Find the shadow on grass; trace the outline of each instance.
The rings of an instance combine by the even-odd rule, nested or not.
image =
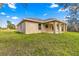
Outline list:
[[[24,34],[24,33],[16,31],[15,32],[15,33],[20,34]]]
[[[59,35],[57,34],[51,33],[47,33],[41,32],[43,33],[37,33],[25,34],[27,35],[32,35],[43,34],[48,34],[55,35]],[[25,33],[21,32],[15,31],[15,33],[19,34],[23,34]],[[64,33],[60,33],[58,34],[62,34]]]

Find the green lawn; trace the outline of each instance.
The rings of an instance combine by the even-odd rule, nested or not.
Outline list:
[[[48,33],[33,34],[25,35],[25,34],[13,32],[0,32],[0,55],[24,55],[22,56],[26,55],[29,56],[27,55],[32,55],[36,56],[39,55],[43,55],[44,56],[45,55],[50,56],[48,55],[56,56],[60,56],[63,55],[61,56],[65,55],[69,56],[74,55],[72,56],[77,55],[79,55],[79,33],[73,32],[69,32],[61,34],[46,34]]]

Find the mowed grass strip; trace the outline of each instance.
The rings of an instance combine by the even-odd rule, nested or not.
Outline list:
[[[15,32],[0,32],[0,55],[4,55],[19,56],[77,56],[78,55],[79,57],[79,33],[75,32],[68,32],[60,34],[53,34],[45,33],[31,34],[27,34],[29,35]]]

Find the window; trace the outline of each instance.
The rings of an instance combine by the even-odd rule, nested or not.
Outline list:
[[[38,29],[41,30],[41,24],[38,24]]]
[[[48,28],[48,25],[46,23],[45,27]]]

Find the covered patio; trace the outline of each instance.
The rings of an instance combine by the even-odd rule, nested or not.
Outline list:
[[[52,22],[50,22],[43,24],[43,31],[49,33],[53,33],[57,34],[58,33],[62,33],[67,31],[67,25],[64,23],[56,21]]]

